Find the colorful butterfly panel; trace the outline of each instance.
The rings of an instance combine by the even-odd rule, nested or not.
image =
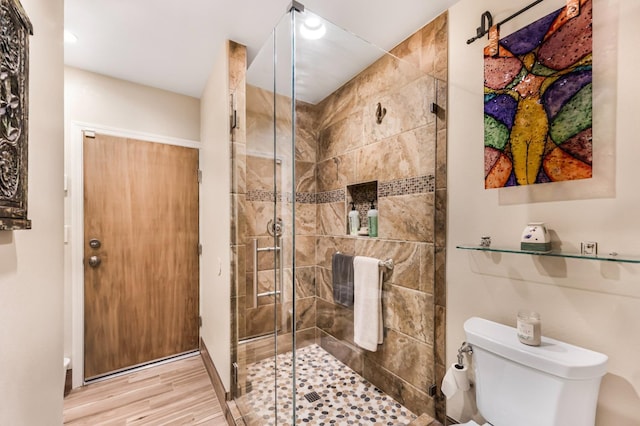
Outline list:
[[[592,174],[592,0],[582,0],[580,15],[568,20],[565,8],[559,9],[524,28],[500,40],[498,55],[491,56],[487,47],[484,54],[484,139],[485,189],[590,178]]]

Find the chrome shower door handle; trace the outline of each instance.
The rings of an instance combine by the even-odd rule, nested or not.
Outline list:
[[[253,293],[252,298],[253,296],[253,305],[256,309],[258,306],[258,240],[253,238]]]
[[[97,268],[101,263],[101,260],[99,256],[93,255],[89,258],[88,264],[93,268]]]

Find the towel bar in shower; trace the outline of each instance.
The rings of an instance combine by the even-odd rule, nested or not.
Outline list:
[[[282,252],[281,247],[277,246],[273,247],[268,247],[258,248],[258,239],[253,239],[253,249],[254,253],[253,260],[253,298],[254,306],[258,307],[258,297],[277,296],[281,296],[281,290],[277,290],[260,293],[258,293],[258,254],[264,252],[273,252],[277,251],[279,255],[280,288],[282,288],[283,273],[282,275],[283,268],[282,259]],[[279,241],[278,237],[277,241]]]
[[[378,266],[384,267],[390,270],[393,270],[394,268],[394,262],[392,258],[388,258],[384,260],[379,260]],[[335,253],[337,254],[341,254],[340,250]]]

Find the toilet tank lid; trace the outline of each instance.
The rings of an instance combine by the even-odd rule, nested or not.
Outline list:
[[[588,379],[602,377],[606,372],[607,356],[603,354],[549,338],[543,336],[541,345],[537,347],[523,344],[519,341],[515,328],[477,317],[473,317],[464,322],[464,328],[468,343],[516,362],[560,377],[571,379]]]

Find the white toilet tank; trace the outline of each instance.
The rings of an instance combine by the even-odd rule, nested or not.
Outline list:
[[[480,414],[494,426],[594,426],[599,387],[602,376],[606,373],[607,356],[599,353],[552,339],[543,337],[540,347],[528,346],[520,342],[515,328],[480,318],[474,317],[467,320],[464,324],[467,341],[473,348],[474,371],[476,379],[476,399]]]

